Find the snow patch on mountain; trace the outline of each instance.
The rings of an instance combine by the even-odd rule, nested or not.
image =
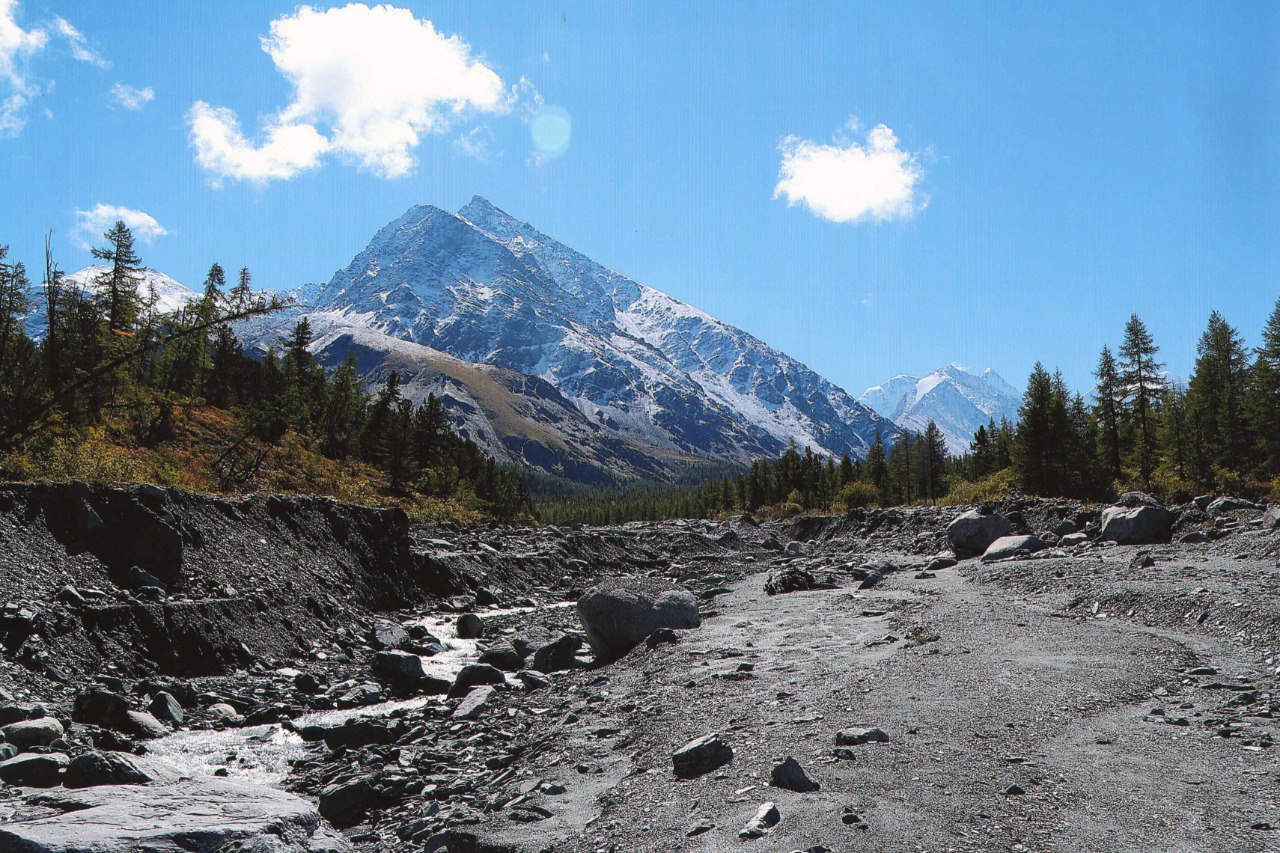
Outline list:
[[[952,454],[966,453],[978,427],[1005,419],[1016,422],[1020,403],[1017,391],[989,367],[977,375],[956,364],[950,364],[923,376],[901,374],[865,390],[858,400],[891,420],[898,426],[918,433],[924,431],[931,420],[939,427]]]

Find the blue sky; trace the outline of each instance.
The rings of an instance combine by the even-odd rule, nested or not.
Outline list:
[[[416,202],[456,209],[476,193],[611,267],[743,327],[854,392],[897,372],[922,372],[948,362],[994,367],[1018,386],[1038,358],[1083,387],[1103,342],[1117,343],[1130,311],[1146,319],[1174,372],[1188,374],[1208,312],[1217,307],[1253,341],[1280,293],[1280,10],[1275,3],[928,4],[780,3],[665,4],[414,2],[369,11],[265,2],[176,3],[0,0],[0,240],[34,268],[46,228],[66,270],[88,263],[83,229],[126,207],[153,239],[141,246],[146,263],[196,287],[211,262],[251,267],[260,286],[280,287],[330,278],[384,224]],[[262,48],[277,20],[273,54]]]

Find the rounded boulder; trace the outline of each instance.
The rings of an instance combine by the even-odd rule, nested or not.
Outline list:
[[[663,628],[682,630],[699,628],[700,620],[696,598],[686,590],[662,579],[633,577],[608,580],[588,591],[577,603],[578,614],[592,651],[600,660],[611,660],[621,657],[655,631]]]

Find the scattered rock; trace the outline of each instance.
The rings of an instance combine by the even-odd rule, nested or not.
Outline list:
[[[809,778],[802,767],[794,758],[790,756],[772,768],[770,783],[772,786],[803,793],[819,790],[820,785]]]
[[[404,692],[415,690],[426,676],[422,661],[418,655],[398,650],[382,650],[375,653],[373,661],[373,671],[394,689]]]
[[[753,839],[765,836],[780,822],[781,816],[774,802],[765,802],[754,815],[739,832],[739,839]]]
[[[346,828],[362,822],[368,810],[375,801],[376,793],[372,784],[364,777],[348,782],[330,786],[321,793],[318,804],[320,815],[338,828]]]
[[[452,716],[456,719],[462,719],[473,720],[479,718],[487,708],[489,702],[495,691],[492,686],[483,686],[471,691],[454,710]]]
[[[888,742],[891,738],[880,728],[873,727],[871,728],[853,728],[841,730],[836,734],[835,742],[837,746],[855,746],[869,743]]]
[[[574,634],[565,634],[555,640],[540,647],[534,651],[530,665],[531,669],[544,673],[548,673],[572,668],[575,664],[575,655],[582,646],[582,638]]]
[[[375,649],[386,650],[403,650],[411,644],[412,640],[404,628],[397,624],[386,621],[380,621],[374,627],[371,633],[370,640]]]
[[[177,726],[182,724],[185,716],[182,707],[172,695],[165,691],[160,691],[153,695],[148,707],[149,712],[157,719],[166,723]]]
[[[63,776],[63,784],[68,788],[82,788],[104,785],[148,784],[157,781],[172,782],[178,780],[178,774],[162,767],[146,758],[125,753],[91,751],[78,756],[70,761]]]
[[[466,695],[472,688],[481,685],[505,684],[505,676],[501,671],[491,665],[477,663],[465,666],[459,671],[448,693],[449,698],[454,698]]]
[[[717,735],[713,733],[691,740],[672,754],[674,774],[680,779],[692,779],[712,771],[732,761],[734,750]]]

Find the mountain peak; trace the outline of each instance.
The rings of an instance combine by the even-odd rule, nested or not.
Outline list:
[[[481,227],[502,223],[518,223],[519,220],[499,208],[486,198],[480,195],[474,195],[469,203],[459,209],[458,215]]]

